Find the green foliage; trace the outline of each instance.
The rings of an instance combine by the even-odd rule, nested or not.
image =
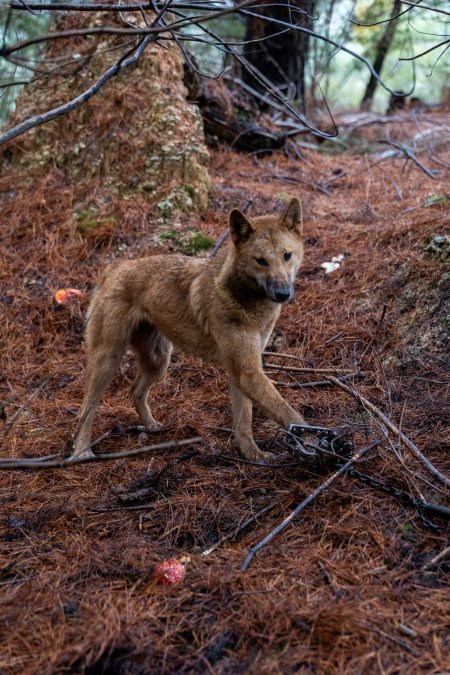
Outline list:
[[[214,243],[212,239],[208,236],[201,232],[197,231],[191,233],[187,242],[184,247],[186,253],[193,255],[199,252],[209,249]]]
[[[449,33],[448,18],[430,11],[421,11],[414,9],[396,19],[396,30],[382,70],[382,78],[392,88],[399,91],[409,91],[415,81],[414,95],[428,104],[437,103],[448,94],[449,62],[445,55],[437,61],[441,50],[433,51],[413,62],[399,61],[399,58],[421,53],[439,42],[439,35]],[[386,23],[364,27],[352,24],[350,20],[368,24],[389,19],[395,0],[355,0],[342,0],[330,3],[325,0],[318,0],[315,12],[318,18],[314,25],[314,30],[348,47],[372,63],[376,47],[386,28]],[[324,97],[333,110],[349,110],[359,106],[370,75],[369,71],[365,65],[350,55],[323,41],[311,40],[309,60],[310,82],[313,89],[313,98],[317,107],[323,107],[322,101]],[[372,109],[384,112],[388,106],[390,94],[378,85]],[[428,0],[430,5],[439,6],[434,0]]]
[[[360,0],[356,4],[353,19],[355,22],[363,24],[373,24],[388,18],[391,14],[393,5],[393,0],[379,0],[375,3],[368,0]],[[381,23],[369,27],[369,28],[352,24],[352,34],[365,49],[371,49],[378,41],[386,29],[386,23]],[[398,28],[400,22],[397,22],[397,30]]]
[[[199,231],[193,231],[186,233],[179,233],[174,229],[170,229],[163,232],[158,237],[164,242],[170,242],[175,249],[189,255],[193,255],[209,249],[215,242],[207,235]]]
[[[414,540],[416,533],[415,529],[412,523],[408,522],[404,522],[406,523],[401,523],[398,527],[399,533],[401,538],[410,541]]]
[[[432,195],[427,198],[424,204],[424,206],[428,207],[429,206],[446,206],[450,204],[449,196],[445,195],[439,195],[435,194],[437,195]]]
[[[75,217],[77,224],[77,230],[80,234],[85,235],[89,233],[101,225],[107,223],[116,222],[117,220],[116,216],[112,215],[98,218],[92,211],[81,211],[76,213]]]
[[[175,239],[177,233],[176,230],[172,229],[167,231],[160,234],[159,236],[162,241],[169,241]]]

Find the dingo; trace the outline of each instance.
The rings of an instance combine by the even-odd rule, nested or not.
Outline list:
[[[237,208],[231,211],[229,219],[231,241],[211,259],[200,259],[174,254],[157,255],[111,264],[103,272],[89,308],[86,335],[87,367],[85,396],[79,418],[72,459],[92,456],[90,445],[94,414],[100,398],[116,371],[127,347],[131,345],[137,355],[138,375],[132,387],[133,402],[142,422],[151,431],[161,426],[153,417],[147,401],[150,388],[167,370],[173,345],[187,352],[222,364],[228,375],[232,404],[234,437],[243,455],[252,460],[266,457],[253,440],[252,427],[252,403],[283,427],[293,423],[304,424],[304,420],[282,397],[262,369],[261,356],[280,311],[280,304],[292,298],[294,280],[303,257],[301,211],[299,200],[293,199],[280,216],[245,217]]]

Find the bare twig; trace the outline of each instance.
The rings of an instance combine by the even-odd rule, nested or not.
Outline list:
[[[3,444],[12,428],[24,411],[27,406],[38,394],[48,381],[52,379],[56,375],[54,373],[47,376],[42,380],[38,383],[32,392],[14,414],[6,426],[2,440]]]
[[[70,457],[65,459],[48,461],[41,461],[37,458],[24,458],[7,460],[3,458],[0,462],[0,470],[31,469],[65,468],[77,465],[77,464],[99,462],[132,457],[161,450],[175,449],[183,446],[202,442],[202,437],[199,436],[187,439],[169,441],[153,445],[139,447],[132,450],[106,454],[101,454],[90,457],[72,458]]]
[[[450,556],[450,546],[447,546],[447,547],[429,561],[424,565],[422,566],[422,570],[426,570]]]
[[[393,95],[399,95],[408,96],[412,93],[413,88],[407,92],[399,92],[392,89],[384,82],[367,59],[344,45],[328,37],[315,32],[300,25],[296,24],[289,24],[288,22],[259,14],[247,9],[241,9],[240,13],[246,16],[251,16],[260,20],[273,24],[283,26],[291,26],[292,30],[298,31],[307,34],[316,39],[323,41],[332,45],[338,49],[352,56],[364,64],[371,74],[379,83],[384,89]]]
[[[127,512],[151,510],[157,507],[155,503],[147,504],[138,505],[134,506],[118,507],[100,507],[91,509],[90,512],[98,514],[99,513],[123,512]]]
[[[382,143],[387,144],[396,148],[401,152],[409,159],[410,159],[425,173],[432,179],[436,179],[435,174],[430,170],[419,160],[417,158],[412,150],[406,145],[389,140],[381,140],[378,142]]]
[[[283,371],[299,373],[318,374],[339,374],[343,373],[353,375],[357,372],[349,369],[329,368],[306,368],[292,366],[280,365],[275,364],[271,363],[265,363],[264,366],[266,368],[271,368],[277,371]]]
[[[334,368],[327,368],[303,367],[298,369],[299,372],[324,373],[328,372],[329,373],[345,373],[354,372],[350,369]],[[270,356],[282,358],[286,358],[292,360],[302,363],[303,359],[296,355],[288,353],[265,350],[262,354],[264,356]],[[277,368],[279,366],[273,365]]]
[[[418,652],[412,647],[404,640],[396,637],[379,629],[372,626],[367,625],[367,629],[396,644],[402,647],[406,651],[418,657]]]
[[[285,107],[279,103],[278,103],[249,85],[241,79],[236,77],[225,75],[224,79],[234,83],[248,93],[262,101],[274,109],[284,114],[287,112]],[[309,127],[297,125],[296,129],[296,133],[302,133],[309,132]]]
[[[343,331],[338,331],[335,335],[325,341],[324,344],[325,345],[329,344],[337,340],[344,335],[345,335],[345,332]]]
[[[351,19],[348,21],[354,25],[361,27],[371,27],[386,23],[394,20],[407,13],[411,11],[412,7],[410,7],[394,15],[382,20],[374,22],[368,23],[363,23],[355,21]],[[417,4],[413,6],[419,6],[420,0],[418,0]]]
[[[139,37],[145,36],[147,32],[156,33],[160,30],[157,28],[149,29],[127,28],[122,28],[111,26],[104,26],[102,27],[95,27],[72,29],[74,30],[61,31],[33,37],[23,41],[19,41],[9,46],[6,46],[0,49],[0,56],[6,57],[16,52],[36,44],[51,42],[51,41],[73,37],[78,37],[96,35],[127,35]]]
[[[227,229],[220,237],[214,246],[210,254],[211,258],[215,256],[217,252],[220,248],[227,238],[229,234],[229,229]]]
[[[263,508],[253,515],[245,520],[242,524],[229,533],[220,538],[214,545],[209,548],[204,550],[201,554],[203,556],[207,556],[214,551],[220,546],[227,541],[235,539],[238,534],[239,534],[260,517],[274,508],[277,505],[274,503]]]
[[[450,38],[446,38],[448,39],[444,40],[430,48],[422,52],[411,57],[405,57],[399,58],[399,61],[411,61],[419,58],[437,49],[442,46],[446,45],[450,43]]]
[[[450,16],[450,12],[445,10],[432,7],[425,5],[419,4],[419,2],[415,3],[411,2],[407,0],[400,0],[401,4],[405,4],[408,5],[413,8],[416,7],[427,10],[437,13],[440,13],[445,15]]]
[[[276,382],[276,386],[282,387],[298,389],[314,388],[319,387],[327,387],[334,384],[327,380],[321,380],[319,381],[307,382],[303,383],[295,382]],[[355,378],[360,378],[365,376],[365,373],[361,372],[355,372],[341,377],[339,381],[346,381]]]
[[[355,454],[352,458],[345,463],[305,499],[275,528],[262,540],[254,546],[250,548],[249,552],[241,568],[242,572],[246,571],[254,555],[270,542],[280,532],[288,525],[290,524],[299,513],[330,486],[336,479],[347,471],[351,467],[353,463],[357,461],[369,451],[380,444],[381,440],[375,440]]]
[[[222,245],[228,237],[229,233],[229,229],[228,227],[220,237],[214,246],[210,254],[210,258],[214,257]],[[244,203],[244,205],[240,208],[241,212],[245,214],[250,206],[252,205],[253,201],[251,198]]]
[[[388,429],[419,459],[434,476],[448,487],[450,487],[450,479],[441,473],[425,456],[409,438],[401,431],[374,405],[353,388],[345,384],[335,377],[330,375],[326,377],[337,386],[357,400],[367,409],[375,415],[384,425]]]
[[[153,35],[149,35],[144,38],[134,54],[125,60],[120,60],[103,73],[93,85],[70,101],[58,107],[46,112],[27,119],[0,135],[0,145],[16,137],[37,126],[44,124],[80,107],[96,94],[111,78],[117,75],[120,71],[136,62],[142,55],[146,47],[155,39]]]
[[[105,3],[85,4],[71,2],[69,3],[29,3],[25,4],[16,0],[12,0],[10,7],[15,10],[32,12],[35,11],[62,11],[66,13],[73,12],[100,12],[104,11],[111,12],[140,12],[143,10],[153,10],[157,7],[163,6],[165,4],[160,2],[150,3],[109,4]],[[207,2],[190,0],[189,2],[179,2],[171,5],[172,8],[189,9],[193,9],[200,10],[204,8],[209,10],[214,8],[214,6],[223,6],[224,3],[219,0],[208,0]]]

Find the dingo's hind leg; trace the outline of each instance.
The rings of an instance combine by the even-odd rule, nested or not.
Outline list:
[[[132,387],[132,397],[137,412],[144,426],[150,430],[156,430],[162,426],[152,415],[148,402],[149,391],[153,384],[162,379],[169,365],[172,349],[172,345],[162,333],[146,322],[141,322],[131,337],[130,343],[137,353],[138,369],[138,374]]]
[[[91,435],[95,412],[100,399],[105,390],[111,381],[119,366],[123,354],[126,348],[126,343],[111,346],[101,345],[92,349],[88,355],[88,363],[86,375],[86,384],[84,400],[80,413],[72,458],[81,458],[94,456],[90,448]]]

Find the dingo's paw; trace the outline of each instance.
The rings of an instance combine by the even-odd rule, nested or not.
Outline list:
[[[269,459],[272,457],[270,453],[265,452],[259,449],[253,439],[244,442],[238,443],[241,452],[246,459],[252,461],[264,461]]]

